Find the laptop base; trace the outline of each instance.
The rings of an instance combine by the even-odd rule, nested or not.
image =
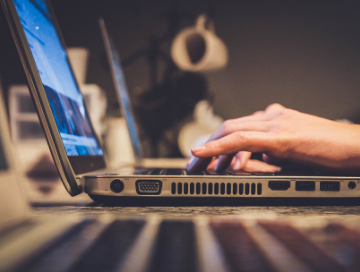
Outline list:
[[[226,197],[222,198],[216,197],[159,197],[119,197],[113,196],[91,195],[89,193],[89,197],[96,202],[108,206],[125,206],[132,207],[155,206],[360,206],[360,198],[356,197],[352,198],[279,198],[255,197],[248,198],[232,197]]]

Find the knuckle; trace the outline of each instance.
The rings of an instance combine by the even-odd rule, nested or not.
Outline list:
[[[227,120],[225,121],[224,121],[221,127],[221,131],[223,135],[229,135],[227,134],[231,133],[231,129],[233,125],[233,120]]]
[[[283,109],[280,111],[280,115],[286,118],[291,117],[292,117],[295,111],[291,109]]]
[[[254,116],[264,114],[264,111],[257,111],[252,114]]]
[[[221,143],[218,141],[214,141],[210,143],[210,148],[216,152],[217,151],[221,149]]]
[[[288,109],[283,106],[282,105],[278,103],[274,103],[274,104],[269,105],[266,109],[265,111],[269,113],[273,113],[274,114],[286,112]]]
[[[293,114],[294,111],[290,109],[284,108],[280,108],[282,109],[278,109],[273,112],[273,115],[274,119],[285,119],[292,118]]]
[[[247,142],[248,138],[247,134],[241,131],[237,131],[239,132],[235,132],[235,136],[237,140],[237,141],[242,143]]]
[[[282,108],[284,108],[281,104],[277,103],[272,103],[274,104],[270,104],[266,109],[267,110],[272,110]]]

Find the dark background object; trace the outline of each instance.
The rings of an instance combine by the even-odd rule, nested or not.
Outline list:
[[[101,15],[105,20],[122,58],[127,58],[142,48],[148,48],[150,37],[161,37],[171,29],[169,22],[177,22],[177,27],[183,28],[194,24],[196,15],[206,12],[214,19],[216,32],[228,47],[230,59],[228,67],[222,71],[205,75],[205,81],[208,92],[215,94],[214,105],[215,113],[226,119],[246,115],[265,108],[270,103],[278,102],[288,107],[331,119],[344,118],[360,123],[360,1],[307,0],[303,1],[279,1],[257,0],[252,1],[208,0],[186,0],[180,1],[170,0],[96,1],[74,0],[51,0],[68,46],[88,47],[91,52],[87,77],[87,83],[96,83],[106,90],[109,100],[109,113],[119,112],[98,25],[98,19]],[[0,71],[5,85],[12,83],[25,83],[20,64],[3,16],[0,16]],[[125,67],[125,73],[132,100],[138,104],[152,86],[148,61],[145,57],[139,57]],[[163,91],[167,88],[162,77],[166,68],[166,63],[160,61],[157,67],[156,80],[162,83]],[[169,39],[160,45],[162,51],[169,55],[171,43]],[[160,155],[172,156],[176,153],[161,151]]]

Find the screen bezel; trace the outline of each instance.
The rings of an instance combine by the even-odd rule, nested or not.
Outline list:
[[[5,105],[3,99],[2,85],[1,78],[0,79],[0,152],[3,154],[0,154],[4,160],[4,165],[3,163],[4,168],[0,168],[0,176],[4,175],[4,173],[11,172],[12,168],[12,163],[10,157],[10,152],[8,144],[10,141],[7,116],[6,117],[6,112]]]
[[[65,187],[69,194],[73,196],[81,193],[83,189],[76,175],[99,170],[106,167],[104,156],[67,156],[66,151],[59,132],[47,98],[46,93],[41,80],[27,40],[24,32],[13,0],[2,0],[4,12],[9,25],[27,79],[30,92],[32,98],[39,117],[40,123],[42,127],[58,172]],[[44,0],[54,21],[54,25],[62,45],[66,49],[65,43],[55,16],[49,1]],[[94,133],[97,142],[100,147],[99,141],[96,134]],[[85,109],[88,116],[89,115],[85,104]],[[78,90],[79,87],[74,76]],[[71,72],[74,74],[70,65]],[[93,131],[92,123],[90,124]]]

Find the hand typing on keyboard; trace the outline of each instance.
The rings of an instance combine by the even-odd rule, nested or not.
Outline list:
[[[360,125],[340,123],[289,109],[277,104],[272,104],[263,111],[256,112],[252,115],[226,121],[213,133],[206,144],[192,149],[192,153],[195,157],[189,164],[187,168],[190,172],[202,171],[208,167],[215,167],[215,171],[221,171],[232,165],[234,170],[245,169],[250,162],[251,152],[262,152],[265,163],[278,164],[284,160],[296,163],[340,171],[360,173]]]
[[[241,170],[252,173],[257,172],[264,172],[271,173],[281,171],[281,168],[278,166],[272,165],[262,161],[251,159],[250,160],[251,152],[239,152],[233,156],[226,157],[232,160],[230,161],[223,160],[219,163],[219,157],[217,156],[213,157],[210,163],[206,166],[205,166],[200,170],[193,170],[188,172],[196,172],[204,170],[204,168],[210,169],[214,169],[216,171],[220,172],[224,170],[231,165],[232,170]],[[192,161],[188,164],[191,165]],[[235,165],[236,163],[241,165]],[[192,160],[196,158],[193,157]],[[189,166],[188,169],[189,171]],[[195,168],[198,169],[200,168]]]

